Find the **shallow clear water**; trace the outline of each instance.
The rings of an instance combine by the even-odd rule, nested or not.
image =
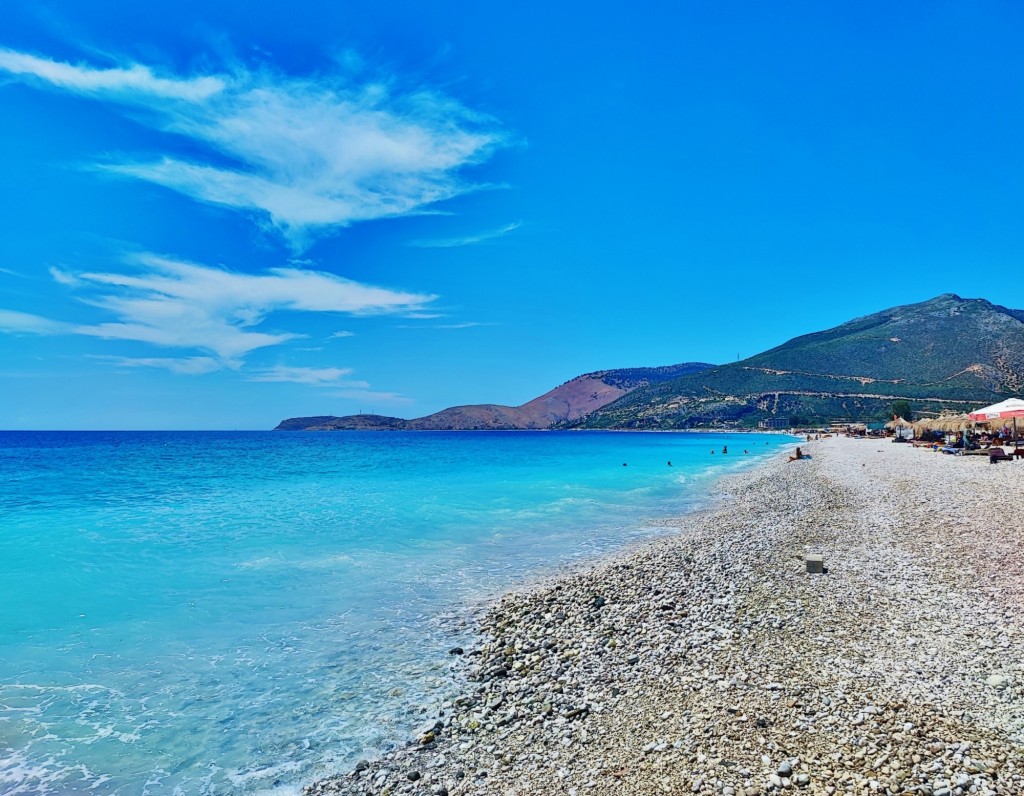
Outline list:
[[[773,435],[497,432],[366,433],[3,432],[0,443],[0,793],[222,794],[299,791],[300,786],[409,736],[421,706],[435,704],[450,686],[448,648],[467,639],[453,618],[465,607],[517,583],[658,532],[646,521],[685,510],[706,496],[716,476],[774,453],[790,439]],[[728,444],[730,455],[708,455]]]

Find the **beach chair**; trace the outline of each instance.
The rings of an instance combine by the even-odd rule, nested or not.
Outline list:
[[[1005,460],[1006,461],[1013,461],[1013,454],[1006,453],[1002,447],[993,447],[988,450],[989,456],[990,464],[995,464],[999,461]]]

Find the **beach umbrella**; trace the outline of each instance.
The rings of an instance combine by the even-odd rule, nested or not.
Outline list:
[[[920,418],[914,422],[913,427],[915,434],[920,435],[924,432],[930,431],[939,430],[944,417],[940,416],[941,417],[925,418]]]
[[[969,414],[972,419],[980,421],[991,421],[1013,419],[1014,441],[1018,439],[1017,430],[1017,418],[1024,418],[1024,399],[1018,398],[1011,398],[980,409]]]
[[[902,430],[903,428],[913,429],[911,422],[901,417],[894,416],[892,420],[885,424],[885,428],[889,430],[893,430],[895,435],[898,439],[903,437]]]
[[[932,430],[946,430],[946,426],[951,420],[953,416],[949,414],[943,414],[922,422],[927,423],[927,427]]]
[[[973,424],[969,417],[965,414],[947,416],[943,421],[942,428],[946,431],[963,431],[969,429]]]

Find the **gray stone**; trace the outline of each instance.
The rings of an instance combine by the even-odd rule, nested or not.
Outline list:
[[[822,574],[824,570],[823,560],[823,556],[819,554],[809,554],[804,557],[805,559],[807,573],[812,574]]]

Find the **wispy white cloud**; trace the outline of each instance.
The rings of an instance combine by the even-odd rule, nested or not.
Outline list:
[[[193,375],[201,375],[214,372],[223,369],[226,364],[234,364],[236,368],[241,363],[226,363],[222,360],[211,357],[198,356],[179,358],[140,358],[109,356],[93,357],[122,367],[129,368],[151,368],[164,369],[176,374]]]
[[[435,325],[431,328],[453,330],[464,329],[485,326],[493,326],[497,324],[490,322],[462,322],[464,323],[444,324]]]
[[[492,322],[460,322],[462,323],[440,324],[423,324],[417,325],[401,324],[396,328],[405,329],[428,329],[451,330],[456,330],[487,326],[494,326],[498,324]]]
[[[0,69],[15,75],[38,79],[58,87],[84,94],[142,94],[158,98],[197,102],[203,101],[224,90],[226,85],[222,78],[210,76],[186,79],[157,77],[148,67],[138,64],[133,64],[125,68],[96,69],[88,66],[63,63],[8,49],[0,49]]]
[[[281,344],[302,335],[294,333],[256,330],[268,315],[276,311],[336,312],[357,315],[403,313],[432,300],[433,296],[396,291],[366,285],[323,272],[278,267],[262,274],[245,274],[174,260],[152,254],[139,257],[139,273],[81,273],[75,277],[107,291],[89,301],[113,314],[117,320],[78,328],[78,333],[108,338],[134,340],[163,346],[201,349],[226,360],[241,357],[256,349]]]
[[[250,71],[239,66],[229,74],[182,76],[156,73],[147,66],[131,62],[112,68],[64,63],[12,50],[0,50],[0,70],[22,79],[146,112],[132,116],[143,124],[188,138],[192,145],[189,160],[166,152],[158,156],[115,160],[97,167],[107,172],[156,183],[201,201],[255,214],[278,229],[298,251],[313,237],[356,222],[426,212],[432,204],[484,187],[463,177],[464,168],[484,161],[509,138],[492,118],[470,110],[454,99],[426,89],[400,90],[395,79],[355,85],[346,77],[298,78],[267,70]]]
[[[279,365],[253,374],[248,377],[248,381],[261,382],[286,382],[322,386],[337,386],[343,378],[348,376],[353,372],[351,368],[315,368]],[[369,386],[361,382],[358,386]]]
[[[48,270],[51,277],[60,284],[68,286],[78,285],[78,279],[72,274],[56,267],[51,266]]]
[[[147,254],[136,257],[131,270],[75,273],[55,271],[55,280],[75,291],[85,303],[109,317],[94,323],[72,323],[10,310],[0,310],[0,330],[41,334],[73,334],[140,342],[167,348],[192,349],[199,356],[213,357],[225,367],[237,367],[248,353],[305,336],[297,332],[259,329],[269,316],[278,312],[327,312],[361,316],[395,314],[403,316],[433,300],[435,296],[375,287],[319,271],[279,268],[256,274],[246,274]],[[152,361],[140,364],[161,368]]]
[[[355,336],[355,332],[344,330],[339,330],[330,335],[328,339],[333,339],[346,338]]]
[[[424,248],[451,248],[477,244],[501,238],[521,227],[522,222],[515,222],[500,228],[472,235],[442,239],[413,240],[408,243],[409,246]]]
[[[330,393],[330,396],[355,400],[362,400],[388,404],[409,404],[413,403],[413,399],[398,393],[383,391],[375,391],[363,389],[348,389]]]
[[[0,332],[15,333],[25,333],[43,335],[55,335],[68,333],[74,329],[72,325],[55,320],[24,312],[0,309]]]

